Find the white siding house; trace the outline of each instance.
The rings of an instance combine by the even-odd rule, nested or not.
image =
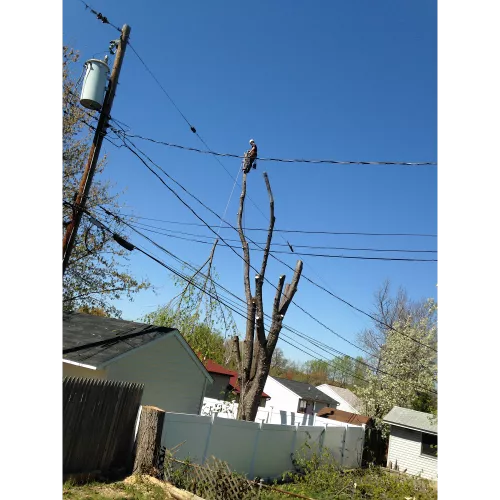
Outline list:
[[[264,389],[265,392],[271,396],[271,401],[266,404],[266,408],[270,408],[274,411],[294,412],[312,415],[316,414],[319,410],[327,406],[335,408],[339,405],[337,401],[320,391],[314,386],[305,382],[300,382],[282,378],[268,376]]]
[[[68,376],[94,378],[141,383],[145,384],[141,405],[152,405],[169,412],[200,414],[201,408],[207,385],[212,383],[212,379],[203,365],[177,330],[88,315],[73,313],[64,317],[63,330],[63,377]]]
[[[358,397],[348,389],[334,386],[327,384],[322,384],[318,386],[317,385],[317,389],[329,396],[340,403],[336,409],[356,414],[361,414],[361,408],[362,404]]]
[[[433,415],[404,408],[395,407],[384,417],[383,421],[391,425],[387,465],[412,475],[418,475],[424,478],[437,480],[437,426],[432,419]]]

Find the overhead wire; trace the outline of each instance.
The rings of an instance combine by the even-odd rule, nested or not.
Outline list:
[[[351,304],[347,301],[339,297],[332,292],[304,276],[304,280],[305,279],[326,292],[355,310],[365,315],[375,321],[382,324],[390,329],[403,335],[424,346],[437,352],[437,350],[431,347],[426,345],[415,339],[393,328],[393,327],[382,322],[380,320]],[[199,135],[194,127],[190,123],[173,101],[160,83],[150,70],[134,48],[132,46],[130,42],[128,43],[133,51],[139,58],[150,74],[151,74],[167,96],[175,106],[176,108],[183,117],[190,127],[192,132],[195,133],[209,150],[209,152],[213,154],[214,152],[210,150],[210,149],[204,140]],[[341,162],[334,160],[309,160],[306,162],[317,163],[336,163],[349,164],[353,163],[358,164],[383,164],[394,165],[399,163],[393,162],[357,162],[359,161],[351,162]],[[85,6],[88,9],[100,20],[105,24],[109,24],[117,30],[121,32],[119,28],[113,24],[104,16],[100,13],[97,12],[82,0],[80,0]],[[297,161],[295,160],[288,160],[276,158],[270,158],[268,159],[261,159],[261,161],[281,161],[286,162]],[[164,183],[162,179],[144,162],[148,169],[150,169],[170,190],[171,188]],[[176,193],[172,190],[181,201],[192,210],[194,214],[204,222]],[[294,269],[290,266],[271,254],[274,258],[283,264],[292,269]],[[142,162],[142,158],[135,153],[130,147],[126,148],[133,152]],[[415,165],[415,163],[405,163],[405,165]],[[223,220],[219,215],[218,217],[222,222]],[[430,165],[434,163],[432,163],[424,163]],[[206,225],[211,229],[211,228],[207,223]],[[161,169],[167,176],[166,172]],[[121,133],[125,133],[123,129]],[[258,206],[254,204],[260,211]],[[153,164],[155,163],[150,160]],[[228,172],[229,176],[231,174]],[[237,253],[238,257],[240,255]],[[293,303],[297,305],[294,301]],[[223,168],[227,171],[227,169]],[[233,188],[234,191],[234,185]]]
[[[150,171],[208,228],[215,233],[212,227],[197,214],[195,210],[180,197],[175,190],[168,185],[147,163],[134,149],[138,151],[143,155],[157,168],[176,184],[185,192],[194,199],[206,209],[220,220],[220,216],[197,197],[189,191],[181,184],[170,176],[165,170],[149,158],[149,156],[139,149],[130,139],[122,138],[125,147],[135,155],[146,167]],[[400,331],[380,320],[374,316],[360,309],[309,278],[303,274],[300,276],[315,286],[323,290],[333,297],[376,322],[395,332],[400,334],[427,348],[437,352],[435,348],[427,345],[405,333]],[[295,269],[271,253],[270,256],[293,271]],[[245,259],[228,244],[231,249],[241,260]],[[277,288],[268,279],[264,277],[265,281],[269,283],[273,288]],[[258,273],[260,272],[249,263],[251,269]],[[237,231],[236,228],[226,221],[227,224]],[[251,238],[248,238],[251,243],[256,244]],[[129,142],[133,144],[134,150],[128,143]],[[225,239],[219,236],[221,240],[225,243]],[[297,306],[296,301],[291,302]]]
[[[350,165],[363,165],[386,166],[436,166],[437,162],[408,162],[386,161],[374,161],[352,160],[346,160],[348,161],[329,159],[290,159],[271,157],[257,157],[256,160],[263,162],[299,163]],[[240,159],[244,159],[244,155],[214,152],[207,145],[207,150],[203,150],[196,148],[171,143],[154,139],[137,134],[126,133],[129,138],[135,138],[165,146],[193,152],[204,154],[212,155],[216,157],[224,157]]]
[[[331,347],[293,329],[283,324],[284,329],[309,341],[318,347],[326,348],[341,355],[343,355],[375,371],[375,368],[367,363],[347,355]],[[135,244],[128,244],[155,261],[182,279],[187,280],[196,287],[200,289],[199,285],[189,277],[173,268]],[[151,241],[158,247],[179,261],[187,265],[192,266],[181,259],[171,252],[144,235],[139,230],[134,231]],[[85,209],[85,214],[90,217],[93,222],[106,229],[112,233],[115,240],[116,233],[113,232],[92,215],[89,211]],[[247,304],[244,300],[228,290],[213,279],[214,278],[208,277],[212,282],[244,304]],[[222,302],[219,297],[211,297],[216,300],[232,311],[247,319],[246,314],[231,307],[226,303]],[[379,370],[380,373],[385,373],[390,376],[395,377],[389,373]],[[120,222],[127,224],[126,222],[117,217]],[[107,211],[111,216],[115,217],[111,211]],[[271,318],[267,314],[264,316]],[[125,238],[119,238],[123,241]],[[205,276],[202,272],[200,275]],[[209,295],[209,292],[204,292]]]
[[[283,323],[283,328],[307,340],[317,347],[329,350],[332,354],[336,353],[340,355],[346,356],[354,361],[358,362],[375,371],[375,368],[363,361],[361,361],[313,338]],[[194,265],[187,262],[177,256],[141,232],[112,212],[102,207],[106,214],[111,216],[118,222],[126,225],[139,235],[151,242],[160,249],[181,263],[192,269],[196,269]],[[200,275],[210,280],[214,285],[218,286],[240,302],[246,305],[245,300],[239,297],[212,278],[203,273],[199,267],[197,271]],[[347,339],[323,324],[323,326],[340,338],[356,348],[371,356],[373,355],[359,346],[351,342]],[[265,318],[272,319],[270,315],[264,313]],[[378,370],[382,373],[386,373],[383,370]],[[231,299],[225,298],[226,302]]]
[[[342,247],[332,246],[310,245],[293,244],[293,248],[321,249],[357,251],[361,251],[401,253],[437,253],[437,250],[402,249],[389,249],[358,247]],[[163,233],[158,231],[151,231],[159,234],[163,234],[167,236],[171,236],[174,234],[178,234],[200,238],[210,238],[207,235],[175,230],[136,221],[135,224],[142,227],[146,230],[153,229],[164,231]],[[271,243],[271,246],[287,247],[290,245],[279,243]],[[227,241],[238,242],[241,240],[234,238],[225,238]],[[131,216],[133,215],[127,214],[119,213],[123,217]],[[265,245],[265,242],[258,242],[257,245]],[[134,216],[133,217],[137,219],[142,219],[142,217]],[[180,222],[175,222],[179,224],[184,224]],[[198,225],[205,227],[203,224]]]

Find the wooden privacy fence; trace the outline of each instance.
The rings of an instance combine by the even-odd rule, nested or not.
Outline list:
[[[63,380],[63,475],[97,472],[105,473],[112,470],[131,467],[135,425],[144,389],[143,384],[69,377]]]

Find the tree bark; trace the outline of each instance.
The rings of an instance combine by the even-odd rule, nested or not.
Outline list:
[[[158,408],[151,406],[143,406],[138,429],[133,470],[133,474],[148,474],[153,475],[159,465],[158,460],[161,444],[161,439],[165,415],[164,411]]]
[[[244,269],[244,285],[247,304],[247,318],[243,357],[241,354],[237,337],[233,344],[237,361],[240,385],[240,401],[238,411],[238,419],[254,421],[259,407],[261,395],[269,373],[273,353],[277,343],[282,326],[283,319],[297,289],[303,266],[302,261],[298,260],[291,283],[287,284],[283,294],[283,288],[285,281],[285,275],[280,276],[276,290],[268,335],[266,339],[265,325],[264,321],[265,317],[263,302],[263,287],[275,222],[274,207],[274,200],[267,173],[263,173],[269,198],[270,214],[268,232],[260,271],[255,276],[255,295],[252,294],[250,279],[250,252],[242,226],[242,218],[246,193],[246,173],[244,173],[238,215],[238,230],[242,246],[245,264]]]

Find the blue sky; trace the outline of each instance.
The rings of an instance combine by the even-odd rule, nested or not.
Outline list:
[[[130,24],[132,44],[203,138],[216,151],[243,153],[251,137],[256,140],[261,156],[374,161],[437,161],[437,63],[436,2],[427,0],[290,2],[169,2],[93,1],[89,4],[117,25]],[[261,162],[249,176],[249,196],[267,215],[268,207],[262,171],[267,170],[275,196],[276,228],[379,233],[437,233],[437,167],[345,166]],[[360,308],[370,311],[373,293],[386,278],[396,287],[404,286],[412,298],[436,297],[437,267],[435,263],[390,262],[304,257],[304,273]],[[129,48],[125,57],[112,115],[127,124],[133,133],[198,148],[203,146]],[[123,199],[130,211],[140,216],[183,222],[198,222],[132,154],[105,143],[109,161],[103,176],[119,191],[126,189]],[[137,141],[138,146],[217,213],[223,214],[233,182],[215,158]],[[117,32],[96,20],[79,1],[66,0],[63,5],[63,41],[81,52],[83,62],[93,56],[102,57]],[[326,324],[354,342],[357,332],[369,324],[369,320],[302,280],[295,301]],[[148,278],[158,287],[158,293],[143,293],[133,302],[118,302],[125,319],[137,319],[164,303],[177,293],[164,269],[143,256],[131,254],[132,272]],[[286,236],[292,244],[383,248],[436,249],[436,238],[337,236],[293,234]],[[286,316],[286,323],[352,356],[361,352],[337,338],[292,306]],[[218,248],[215,263],[222,284],[243,297],[242,263],[229,249]],[[191,262],[202,263],[208,256],[210,246],[156,235],[150,235],[174,253]],[[249,203],[245,218],[246,226],[265,227],[266,219]],[[270,259],[267,278],[275,283],[280,274],[292,272]],[[205,228],[164,224],[165,228],[211,235]],[[226,217],[235,224],[239,192],[235,191]],[[301,361],[309,357],[280,342],[285,354]],[[234,177],[240,168],[238,159],[221,159]],[[217,219],[196,204],[192,205],[209,223],[217,226]],[[293,255],[277,255],[293,267],[296,259]],[[273,290],[267,288],[266,305],[271,305]],[[136,235],[131,240],[153,249]],[[355,255],[375,255],[367,252],[344,252]],[[168,263],[175,264],[164,255],[152,250]],[[258,267],[260,254],[254,254],[253,263]],[[260,242],[265,233],[251,234]],[[284,243],[278,233],[273,242]],[[228,229],[221,234],[236,237]]]

